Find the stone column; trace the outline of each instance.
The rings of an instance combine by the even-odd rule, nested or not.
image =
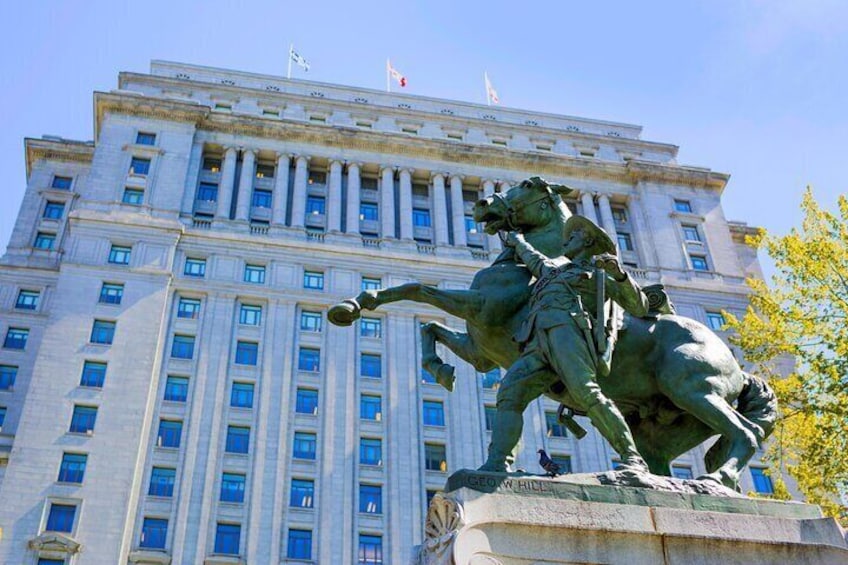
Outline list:
[[[506,194],[511,187],[512,185],[511,181],[505,180],[503,181],[499,181],[498,188],[497,192],[504,194]]]
[[[342,193],[341,189],[342,179],[342,162],[338,160],[332,160],[329,167],[328,194],[327,226],[328,232],[335,233],[340,232],[341,228]]]
[[[601,226],[617,245],[617,234],[608,195],[602,193],[598,195],[598,201],[601,220]]]
[[[256,150],[247,148],[243,150],[243,159],[239,185],[236,215],[237,220],[247,221],[249,216],[251,203],[253,185],[253,181],[255,174],[255,166]]]
[[[583,210],[582,213],[583,216],[588,218],[597,224],[598,223],[598,219],[596,215],[593,201],[593,197],[591,193],[587,191],[583,191],[581,195],[581,201]]]
[[[288,154],[278,153],[275,174],[275,184],[273,192],[273,198],[272,221],[273,224],[285,225],[286,219],[290,165],[290,158]]]
[[[487,235],[487,246],[489,251],[494,252],[500,252],[501,248],[501,243],[500,238],[496,235]],[[494,194],[495,182],[489,179],[483,179],[482,186],[483,197],[488,198]]]
[[[353,234],[359,234],[360,221],[361,181],[361,163],[349,163],[347,167],[348,181],[347,188],[346,232]]]
[[[218,190],[218,204],[216,217],[224,219],[229,219],[231,205],[233,185],[235,179],[237,151],[235,147],[229,147],[225,149],[224,157]]]
[[[404,240],[413,240],[412,209],[412,170],[407,168],[401,168],[399,172],[400,183],[399,190],[399,207],[400,229],[400,238]]]
[[[433,222],[434,243],[437,245],[449,245],[447,210],[445,188],[445,175],[441,173],[432,174],[433,200],[433,208],[432,212]]]
[[[295,175],[293,191],[291,225],[294,227],[305,227],[305,214],[307,194],[308,166],[308,158],[302,155],[295,156],[296,162]]]
[[[455,246],[463,247],[467,247],[467,240],[464,215],[464,204],[462,190],[462,182],[463,176],[455,174],[450,177],[453,233]]]
[[[395,167],[386,165],[381,168],[380,203],[381,233],[382,238],[395,238],[394,183],[394,175]]]

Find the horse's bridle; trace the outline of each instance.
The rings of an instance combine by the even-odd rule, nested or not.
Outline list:
[[[544,186],[544,193],[539,196],[521,204],[521,206],[514,206],[508,203],[506,199],[502,193],[496,193],[492,194],[492,199],[499,201],[506,211],[506,216],[505,221],[507,228],[511,231],[518,231],[518,227],[515,223],[515,219],[518,213],[526,208],[543,200],[550,199],[554,194],[549,187]],[[504,241],[505,235],[501,234],[501,239]],[[523,185],[528,181],[523,181],[522,184]]]

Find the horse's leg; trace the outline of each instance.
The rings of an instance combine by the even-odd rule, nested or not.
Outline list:
[[[363,291],[356,299],[361,307],[369,310],[373,310],[387,303],[405,300],[429,304],[451,315],[467,320],[479,312],[483,304],[483,298],[480,292],[475,290],[445,290],[415,282],[386,289]]]
[[[454,367],[445,363],[438,355],[436,349],[436,343],[441,342],[458,356],[475,367],[477,371],[485,372],[493,368],[497,365],[485,357],[475,345],[469,334],[455,331],[437,322],[429,322],[421,325],[422,345],[422,366],[435,377],[437,382],[447,390],[452,391],[455,378],[454,373]]]
[[[683,414],[671,422],[661,423],[652,418],[643,419],[630,425],[636,445],[649,467],[652,474],[670,476],[672,460],[700,444],[714,434],[711,429],[695,417],[688,414]]]

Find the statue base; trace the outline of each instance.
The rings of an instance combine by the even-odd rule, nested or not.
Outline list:
[[[736,496],[720,496],[687,492],[687,487],[676,488],[674,479],[659,478],[668,490],[601,484],[603,474],[566,475],[555,478],[462,470],[449,477],[445,493],[436,494],[428,510],[424,543],[418,548],[413,562],[419,565],[484,565],[601,564],[653,565],[658,564],[793,563],[816,564],[848,563],[848,546],[844,533],[834,519],[823,517],[818,506]]]

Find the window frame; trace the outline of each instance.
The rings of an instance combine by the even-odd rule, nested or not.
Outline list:
[[[20,289],[16,299],[14,308],[18,310],[37,311],[40,299],[40,291],[36,291],[27,289]]]
[[[196,343],[196,336],[187,334],[174,334],[172,339],[170,355],[171,358],[178,359],[193,360]],[[179,355],[175,353],[180,353]]]
[[[727,324],[725,317],[721,312],[717,311],[706,311],[705,315],[707,324],[706,322],[707,327],[713,331],[722,331],[722,327]]]
[[[0,364],[0,391],[13,391],[17,376],[20,367],[16,365]]]
[[[35,239],[33,243],[33,248],[46,251],[51,251],[55,247],[56,237],[56,233],[42,231],[38,231]]]
[[[65,202],[47,200],[43,209],[41,218],[51,220],[61,220],[64,216],[65,206]],[[58,210],[59,214],[55,215],[55,210]]]
[[[186,256],[184,266],[183,275],[188,277],[201,278],[205,278],[205,275],[207,262],[206,258],[190,257]]]
[[[158,466],[154,465],[151,469],[148,485],[147,495],[165,498],[173,498],[174,487],[176,483],[176,475],[177,469],[173,467]]]
[[[382,438],[374,437],[360,437],[359,448],[359,464],[377,467],[383,467],[383,445]]]
[[[377,394],[366,394],[364,393],[360,395],[360,419],[366,421],[373,421],[378,422],[382,421],[382,396]],[[374,417],[368,417],[373,413]],[[376,407],[376,412],[372,409]]]
[[[73,452],[63,452],[58,475],[57,482],[65,484],[82,484],[84,480],[88,458],[88,454]]]
[[[237,340],[236,348],[233,362],[238,365],[253,366],[257,366],[259,357],[259,342],[248,340]]]
[[[313,388],[301,387],[297,387],[296,392],[295,412],[300,414],[317,415],[319,404],[319,391]]]
[[[265,284],[266,278],[266,266],[264,265],[246,263],[244,269],[243,282],[254,284]]]
[[[323,316],[321,312],[302,310],[300,316],[300,331],[314,333],[321,333],[323,329]],[[303,323],[306,321],[310,321],[310,323]]]
[[[167,538],[169,526],[169,521],[167,518],[144,516],[143,518],[139,541],[139,547],[145,549],[162,550],[166,548],[167,544]],[[161,539],[161,545],[152,543],[147,537],[147,534],[156,532],[156,537],[151,536],[155,541]],[[155,525],[160,527],[148,529],[147,524]],[[164,529],[160,526],[164,522]],[[154,521],[158,524],[153,524]]]
[[[312,543],[313,541],[312,530],[297,528],[289,528],[287,538],[287,559],[304,560],[308,561],[312,559]],[[293,537],[294,532],[298,533]],[[304,547],[306,551],[301,551]]]
[[[324,290],[324,280],[325,276],[323,271],[316,271],[304,270],[303,287],[304,289],[315,290]]]
[[[156,447],[167,449],[179,449],[181,445],[182,440],[183,424],[182,420],[166,418],[160,418],[157,430],[157,438]]]
[[[127,266],[130,264],[132,252],[132,246],[127,246],[112,244],[110,248],[109,255],[107,261],[110,264]]]
[[[706,255],[696,254],[690,254],[689,256],[691,268],[693,271],[704,272],[709,272],[710,270],[708,261]]]
[[[132,156],[130,162],[128,175],[138,177],[146,177],[150,174],[150,170],[152,165],[152,159],[136,156]],[[139,171],[143,170],[143,172]]]
[[[189,389],[190,377],[179,375],[167,374],[163,396],[163,401],[167,402],[186,403],[189,395]],[[182,392],[182,395],[174,395],[173,392]]]
[[[198,185],[197,193],[195,199],[201,202],[217,202],[217,198],[219,193],[219,184],[217,183],[205,181],[201,181]]]
[[[245,500],[246,486],[246,473],[223,471],[221,477],[221,481],[219,493],[219,502],[235,504],[243,504]]]
[[[104,384],[108,367],[108,363],[102,361],[84,360],[80,378],[80,385],[81,387],[102,389]],[[89,378],[94,375],[99,379],[99,384],[91,384],[86,380]]]
[[[180,296],[178,300],[177,311],[177,318],[186,319],[197,319],[199,316],[203,300],[195,298]],[[187,307],[191,305],[191,309]],[[191,315],[183,315],[187,313]],[[186,306],[186,308],[182,307]]]
[[[250,453],[250,442],[251,429],[249,426],[228,424],[225,440],[225,453],[231,454],[246,455]]]
[[[430,442],[429,441],[424,443],[424,447],[425,471],[429,471],[445,473],[447,472],[447,452],[446,445],[442,443]],[[434,455],[441,455],[441,457],[433,458]],[[438,453],[433,452],[437,449],[441,451]],[[438,464],[434,465],[434,464],[438,458]]]
[[[366,483],[360,483],[358,491],[359,498],[358,511],[363,514],[379,515],[383,515],[382,506],[382,485]]]
[[[296,431],[294,433],[294,437],[292,445],[292,458],[302,460],[316,460],[317,454],[317,435],[315,432],[305,431]],[[302,450],[301,447],[308,447],[311,446],[311,450]]]
[[[312,373],[319,373],[321,369],[321,350],[316,347],[299,346],[298,351],[297,370],[300,371]]]
[[[233,381],[231,387],[230,402],[229,407],[245,409],[253,409],[254,405],[255,391],[255,384],[251,382],[241,381]]]
[[[73,534],[76,526],[80,504],[50,500],[44,524],[44,532],[49,532]],[[50,527],[53,517],[53,512],[55,508],[73,509],[70,516],[57,516],[55,520],[62,520],[65,524],[69,519],[70,523],[69,529],[59,529]]]
[[[105,281],[101,285],[100,295],[99,293],[98,303],[112,305],[121,305],[123,294],[125,286],[123,283],[113,283]]]
[[[121,203],[133,206],[142,206],[144,203],[144,190],[136,187],[125,187],[122,196]]]
[[[68,430],[69,433],[78,434],[91,435],[95,428],[97,417],[98,407],[94,406],[79,404],[74,404],[73,407],[71,421]]]
[[[28,341],[30,332],[29,328],[22,328],[9,326],[4,339],[3,348],[6,349],[20,351],[25,351]]]
[[[445,427],[445,417],[444,402],[439,400],[425,399],[422,402],[422,421],[424,426]]]
[[[138,145],[151,146],[155,146],[157,137],[157,134],[148,132],[138,131],[136,134],[136,139],[135,144]]]
[[[89,344],[106,345],[113,345],[115,334],[117,327],[117,321],[101,319],[96,318],[93,322],[89,340]]]
[[[217,522],[216,526],[214,546],[214,553],[224,555],[240,555],[241,528],[241,524],[226,522]]]
[[[675,212],[690,214],[694,212],[692,207],[691,200],[685,199],[681,199],[675,198],[673,204]]]
[[[315,495],[315,479],[292,477],[290,482],[289,497],[289,508],[312,509],[315,507],[314,501]]]
[[[378,353],[362,352],[360,354],[360,368],[359,375],[360,377],[376,379],[382,379],[382,355]],[[376,374],[369,372],[376,368]]]
[[[360,337],[376,339],[382,339],[382,318],[366,317],[361,317],[359,321],[359,333]]]

